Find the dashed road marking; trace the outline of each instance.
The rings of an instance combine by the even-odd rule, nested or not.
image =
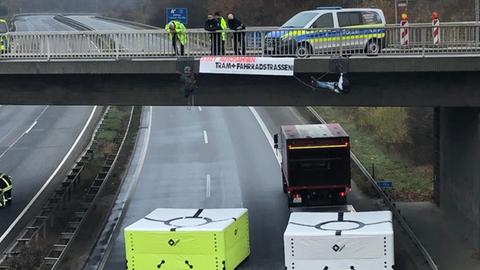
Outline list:
[[[206,176],[206,197],[209,198],[211,197],[211,176],[212,175],[208,174]]]
[[[50,184],[51,182],[63,166],[74,150],[77,146],[81,139],[83,135],[86,131],[92,120],[97,109],[96,105],[92,110],[92,111],[88,119],[80,133],[71,147],[57,167],[44,184],[36,194],[22,211],[10,225],[4,233],[0,237],[0,242],[4,241],[6,237],[10,234],[27,212],[37,200],[40,196]],[[35,121],[37,121],[40,117],[46,110],[49,107],[47,106],[41,114],[37,117]]]
[[[17,137],[15,141],[11,144],[0,154],[0,158],[1,158],[17,144],[22,138],[30,132],[37,123],[40,118],[46,111],[49,107],[50,106],[46,106],[34,120],[34,123],[24,132],[18,137]]]
[[[204,140],[205,144],[208,144],[209,140],[208,142],[208,135],[206,130],[203,131]]]

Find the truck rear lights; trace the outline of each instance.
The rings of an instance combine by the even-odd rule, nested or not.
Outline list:
[[[340,193],[339,191],[339,196],[341,197],[345,197],[346,196],[346,192],[345,191],[341,191]]]
[[[300,194],[296,193],[295,195],[294,193],[293,199],[293,203],[302,203],[302,198]]]

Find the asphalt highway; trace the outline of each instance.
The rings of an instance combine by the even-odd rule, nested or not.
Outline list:
[[[164,207],[181,208],[221,208],[242,207],[249,208],[251,244],[251,256],[238,268],[251,270],[270,269],[284,269],[283,246],[283,234],[290,214],[285,195],[282,190],[280,167],[271,143],[271,135],[277,132],[279,126],[283,124],[299,124],[308,122],[292,108],[208,108],[194,107],[189,110],[185,107],[166,108],[154,107],[149,120],[145,118],[143,126],[150,126],[150,133],[144,145],[137,149],[136,155],[141,155],[143,146],[147,148],[144,161],[134,165],[142,168],[121,223],[122,229],[142,218],[155,209]],[[120,234],[116,235],[114,244],[105,269],[124,269],[125,263],[124,240],[120,229]],[[372,210],[376,207],[373,201],[367,198],[355,189],[350,197],[351,202],[364,210]],[[148,115],[150,110],[146,108],[144,113]]]
[[[4,209],[0,209],[0,240],[3,240],[7,233],[14,231],[14,226],[26,207],[50,178],[72,147],[92,114],[94,107],[79,106],[75,107],[29,106],[0,106],[0,171],[12,175],[14,188],[12,193],[13,199],[12,205]],[[59,23],[50,16],[22,16],[16,24],[17,31],[41,31],[45,30],[68,31],[72,29]]]
[[[251,255],[238,269],[284,269],[283,236],[290,213],[282,188],[279,162],[272,145],[272,135],[278,132],[280,125],[309,123],[309,119],[305,119],[293,108],[247,108],[157,107],[151,108],[145,107],[142,127],[149,130],[143,140],[144,145],[137,148],[131,170],[138,171],[130,196],[116,234],[104,269],[112,270],[125,269],[125,258],[123,228],[144,217],[156,208],[221,208],[244,207],[249,209],[250,225]],[[358,211],[378,210],[377,202],[367,197],[354,187],[349,196],[349,201]],[[100,20],[87,16],[77,16],[72,18],[97,30],[124,30],[128,26]]]
[[[26,15],[24,16],[17,16],[15,21],[16,31],[74,31],[76,30],[54,19],[54,15]]]
[[[95,29],[96,30],[102,31],[113,30],[134,30],[131,26],[125,25],[118,23],[100,19],[93,17],[95,16],[83,15],[71,15],[67,16],[67,17],[72,19],[76,21],[91,27]]]

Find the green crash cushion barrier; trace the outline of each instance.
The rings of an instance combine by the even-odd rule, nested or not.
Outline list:
[[[127,265],[129,270],[168,270],[187,269],[214,270],[233,270],[250,255],[248,209],[157,209],[141,220],[124,229]]]

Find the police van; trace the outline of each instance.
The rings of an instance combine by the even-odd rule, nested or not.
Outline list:
[[[294,55],[298,57],[306,57],[313,54],[317,54],[337,52],[362,52],[371,55],[375,55],[379,53],[384,46],[386,20],[384,14],[381,9],[365,8],[320,7],[315,10],[304,11],[297,14],[283,24],[279,30],[268,33],[265,38],[265,53],[268,55]]]

